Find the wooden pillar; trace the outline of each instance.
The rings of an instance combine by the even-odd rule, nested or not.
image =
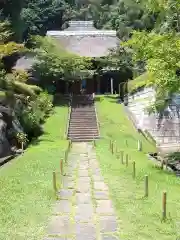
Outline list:
[[[69,92],[69,83],[70,82],[66,81],[66,85],[65,88],[66,86],[65,93],[68,94]]]
[[[113,88],[113,78],[110,79],[111,83],[111,93],[112,95],[114,91]]]
[[[100,79],[98,75],[97,80],[97,93],[100,94]]]

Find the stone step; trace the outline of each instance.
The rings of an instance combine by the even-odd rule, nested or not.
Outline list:
[[[96,119],[96,115],[88,115],[90,116],[86,115],[81,114],[83,115],[75,114],[77,115],[71,114],[71,117],[76,118],[81,118],[92,119]]]
[[[94,111],[83,110],[85,111],[71,111],[72,114],[87,114],[88,115],[97,113]]]
[[[73,125],[81,126],[85,126],[85,125],[89,126],[89,127],[93,125],[97,125],[95,121],[85,121],[81,120],[77,121],[76,120],[72,120],[70,123],[71,127]]]
[[[87,122],[91,122],[89,123],[94,122],[96,122],[96,118],[79,118],[75,117],[75,118],[71,116],[71,121],[70,119],[71,123],[73,121],[79,122],[79,121],[83,122],[81,121]]]
[[[95,134],[94,135],[98,134],[98,130],[95,130],[91,131],[93,130],[84,131],[84,129],[80,130],[70,129],[68,132],[68,134],[83,134],[81,135],[85,134],[89,134],[87,135],[91,134]]]
[[[80,129],[84,128],[82,129],[93,129],[97,127],[97,123],[91,124],[91,126],[84,125],[74,124],[70,123],[69,126],[69,128],[73,127],[74,129],[74,127],[78,129],[80,128]]]
[[[84,123],[88,124],[91,123],[89,124],[95,123],[97,122],[93,119],[89,120],[91,119],[86,120],[88,119],[73,119],[69,122],[72,123],[80,123],[78,124],[82,123],[80,124]]]
[[[84,135],[78,134],[80,135],[76,134],[77,135],[73,134],[69,135],[71,134],[68,135],[69,138],[80,139],[89,139],[87,138],[93,139],[99,137],[99,135],[98,134],[94,135],[93,134],[91,135],[87,135],[89,134]]]
[[[91,110],[89,109],[85,109],[80,111],[78,110],[71,110],[72,113],[85,113],[90,114],[96,111],[94,110],[96,109]]]
[[[96,137],[92,136],[82,136],[84,137],[79,136],[73,137],[75,136],[68,136],[68,139],[71,139],[73,141],[90,141],[91,139],[91,141],[95,139],[99,139],[99,136],[94,136]]]

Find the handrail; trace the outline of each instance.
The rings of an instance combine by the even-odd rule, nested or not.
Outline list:
[[[98,119],[96,107],[94,99],[95,99],[94,92],[93,95],[93,99],[95,111],[96,119],[97,126],[98,134],[99,138],[100,137],[100,133],[99,120]]]
[[[68,110],[67,124],[66,125],[65,139],[68,139],[68,131],[70,122],[71,112],[71,106],[72,100],[72,96],[70,93],[69,97]]]

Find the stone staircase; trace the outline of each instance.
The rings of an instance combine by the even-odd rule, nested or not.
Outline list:
[[[72,97],[71,108],[70,119],[68,131],[68,139],[73,140],[71,141],[87,142],[99,138],[99,128],[98,128],[96,112],[94,102],[92,95],[75,95]]]

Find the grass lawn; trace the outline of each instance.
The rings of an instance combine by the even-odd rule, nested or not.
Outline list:
[[[48,118],[44,126],[44,133],[35,144],[30,146],[23,155],[15,159],[0,169],[0,240],[41,240],[46,232],[46,227],[51,210],[51,206],[55,199],[52,187],[52,171],[59,169],[59,164],[60,158],[64,156],[63,152],[67,147],[67,141],[63,139],[66,128],[66,124],[68,109],[66,106],[55,106],[55,112],[52,116]]]
[[[131,123],[127,118],[121,105],[116,103],[115,97],[100,97],[101,101],[97,101],[97,109],[100,126],[100,131],[103,139],[97,141],[97,145],[96,149],[101,168],[105,178],[109,186],[112,199],[116,208],[118,217],[120,221],[120,239],[127,240],[175,240],[180,239],[180,196],[179,192],[180,188],[180,179],[172,174],[159,169],[146,157],[145,153],[155,150],[154,146],[136,132]],[[116,156],[111,154],[109,150],[109,143],[110,139],[116,140],[117,149],[123,151],[130,156],[131,160],[128,167],[119,160]],[[165,189],[167,192],[167,214],[168,218],[166,222],[161,222],[162,202],[162,193]],[[147,173],[149,177],[149,197],[144,199],[144,177]],[[143,152],[137,152],[137,140],[139,139],[143,140]],[[136,161],[136,177],[133,181],[132,174],[132,160]]]

